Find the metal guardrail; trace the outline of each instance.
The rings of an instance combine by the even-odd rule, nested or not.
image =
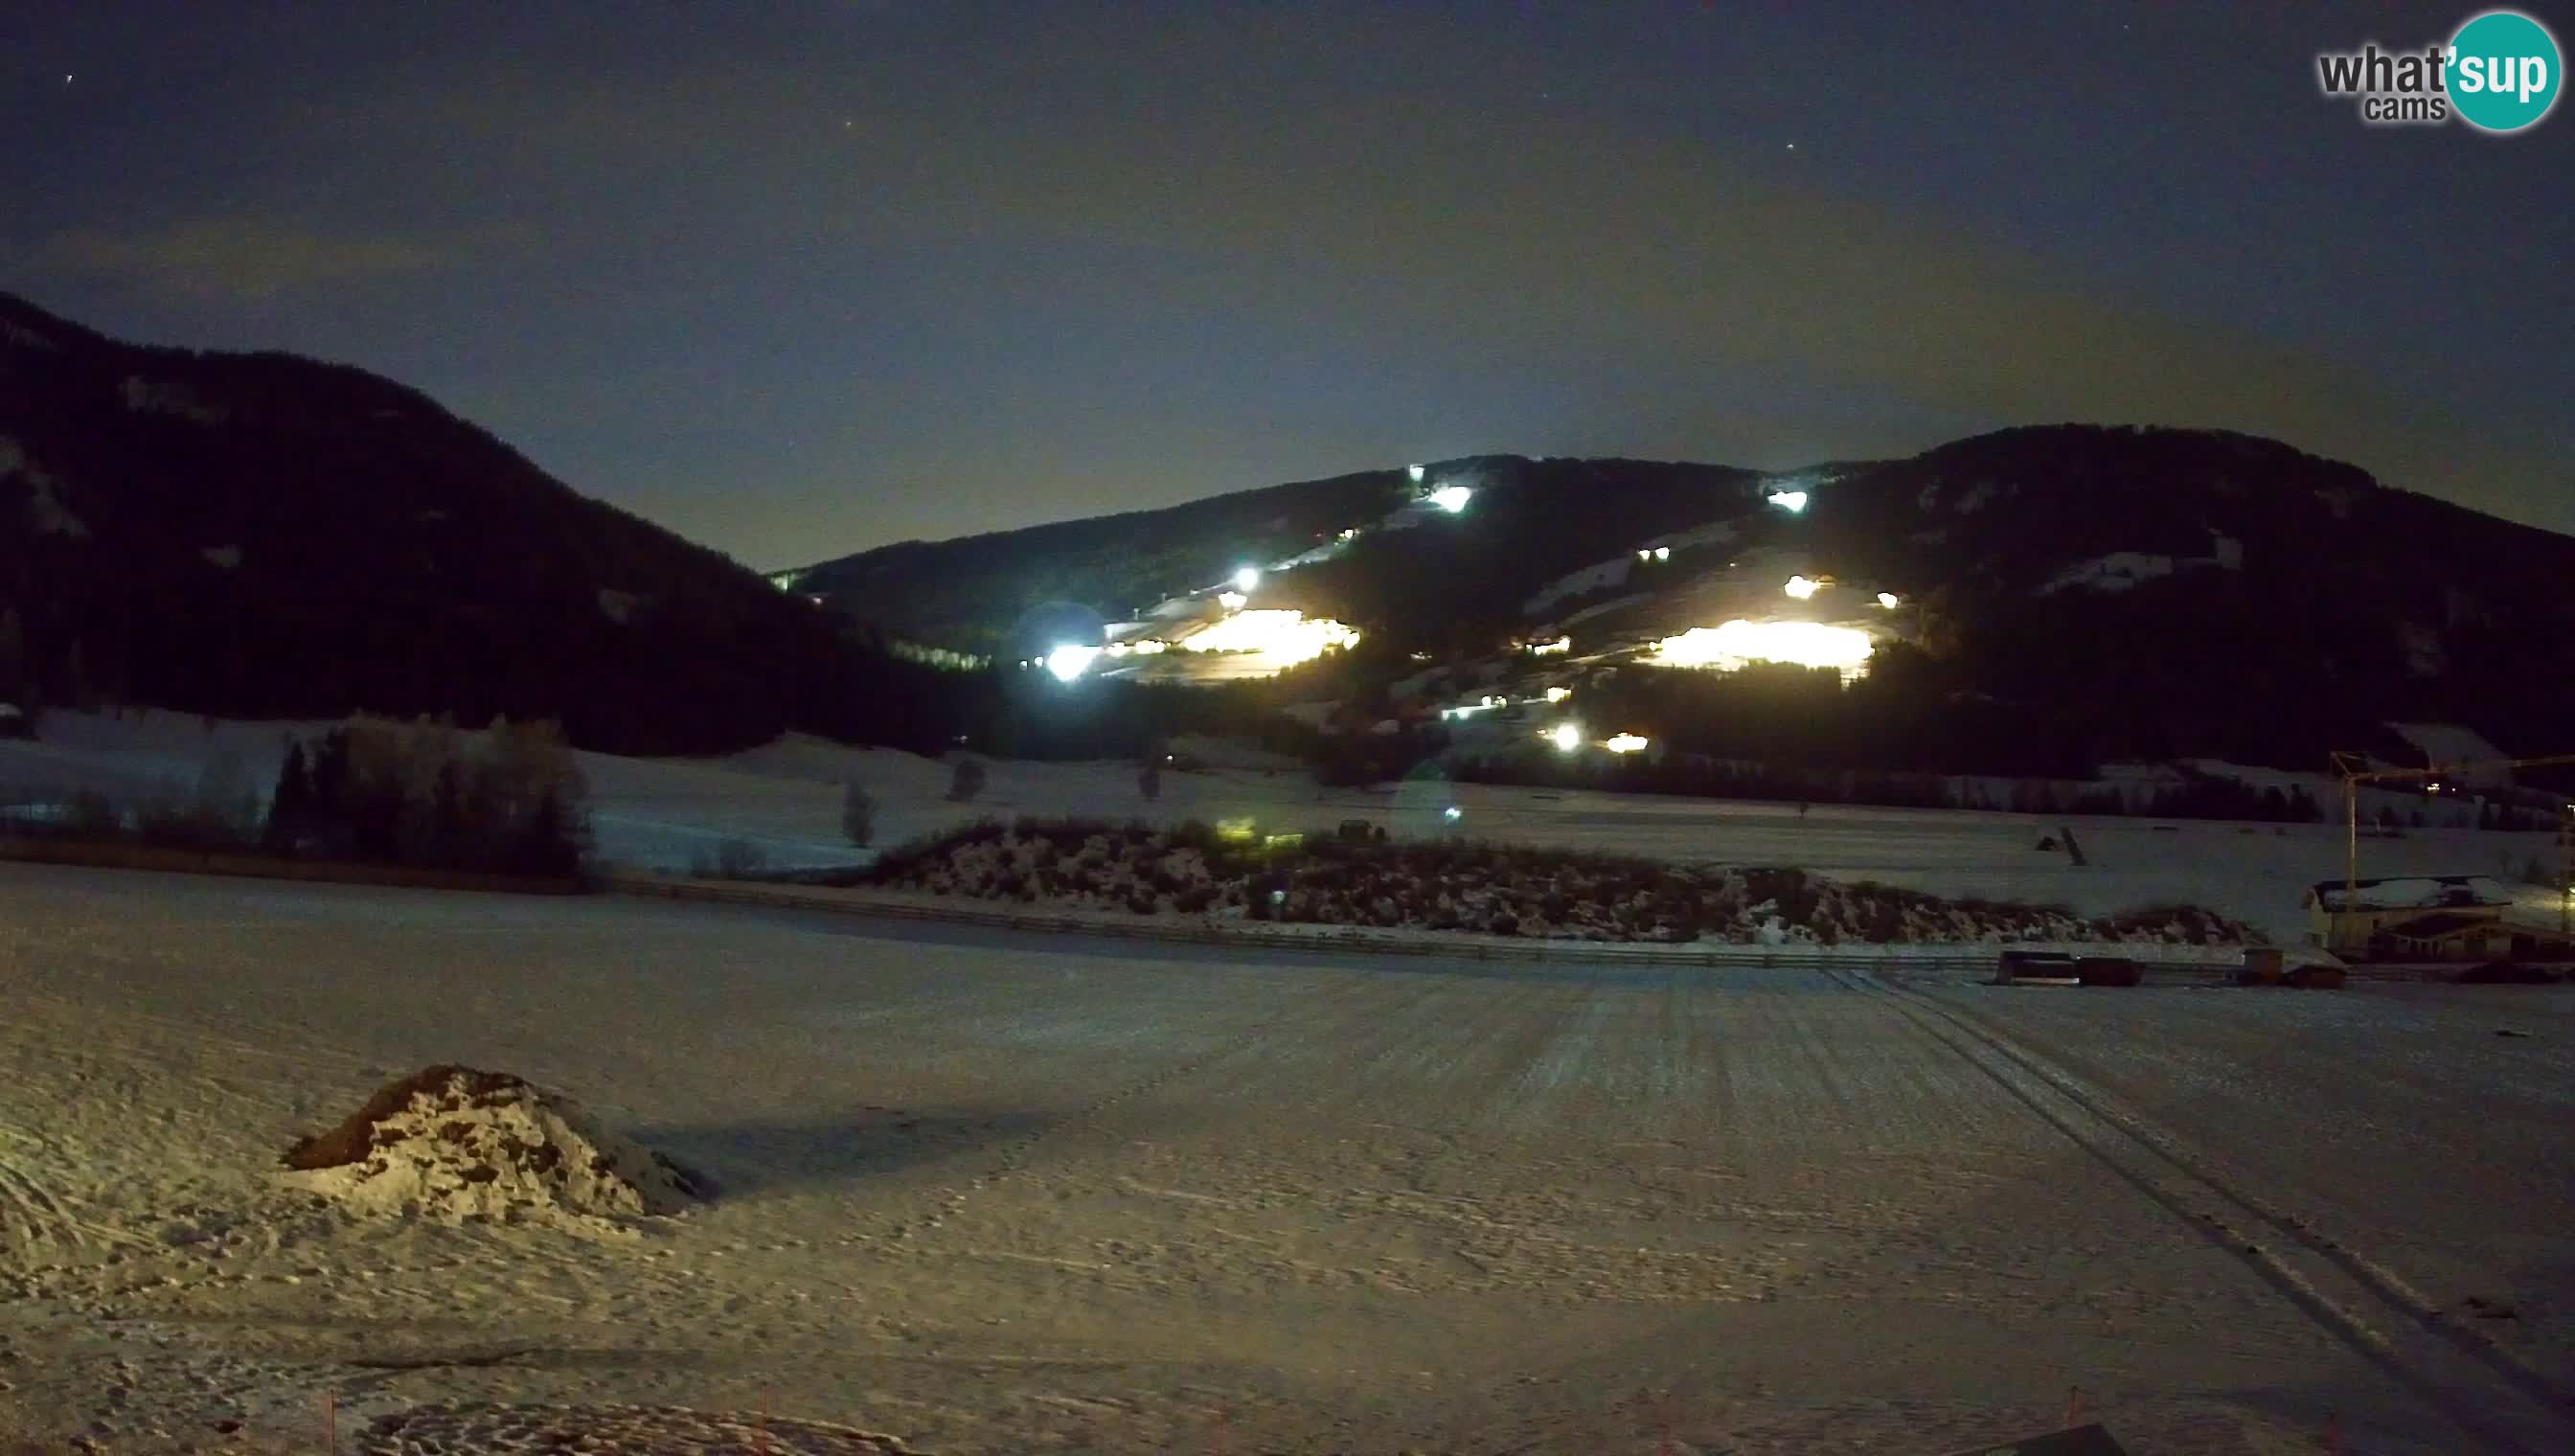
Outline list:
[[[1738,966],[1991,974],[2003,944],[1966,949],[1950,944],[1905,943],[1861,946],[1771,945],[1730,942],[1590,942],[1432,932],[1397,935],[1365,927],[1294,929],[1257,922],[1117,918],[919,902],[851,890],[720,882],[656,874],[612,872],[602,877],[604,887],[616,893],[1025,931],[1234,947],[1591,964]],[[2206,973],[2232,972],[2240,957],[2240,947],[2093,942],[2078,948],[2135,959],[2152,966]],[[2009,948],[2044,948],[2016,942]]]

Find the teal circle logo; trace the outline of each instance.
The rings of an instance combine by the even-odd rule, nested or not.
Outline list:
[[[2519,12],[2497,10],[2478,15],[2457,30],[2444,66],[2444,82],[2451,106],[2470,125],[2489,132],[2514,132],[2535,124],[2550,111],[2562,87],[2562,54],[2553,35],[2537,21]]]

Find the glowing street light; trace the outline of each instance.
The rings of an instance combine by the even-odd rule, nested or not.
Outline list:
[[[1654,549],[1653,555],[1655,562],[1668,561],[1670,554],[1670,549],[1666,547],[1659,547]]]
[[[1427,498],[1437,508],[1449,514],[1457,514],[1463,511],[1473,494],[1470,488],[1451,485],[1432,491]]]
[[[1808,503],[1809,498],[1808,493],[1801,491],[1784,491],[1768,496],[1768,503],[1792,514],[1802,513]]]
[[[1558,751],[1571,752],[1579,748],[1582,742],[1582,730],[1578,724],[1568,721],[1557,724],[1546,734]]]
[[[1218,600],[1221,607],[1228,612],[1240,612],[1246,605],[1249,599],[1241,592],[1228,591],[1219,593]]]
[[[1785,594],[1794,599],[1803,600],[1811,599],[1819,589],[1819,584],[1801,575],[1794,575],[1785,584]]]
[[[1613,752],[1628,753],[1638,751],[1647,746],[1649,741],[1646,737],[1630,732],[1621,732],[1603,741],[1602,746]]]
[[[1881,592],[1876,595],[1877,605],[1883,609],[1893,611],[1899,606],[1899,599],[1892,593]]]
[[[1259,584],[1262,575],[1258,569],[1248,565],[1238,569],[1233,575],[1232,579],[1237,591],[1244,594],[1250,594]]]
[[[1079,679],[1102,653],[1102,648],[1065,644],[1054,648],[1044,660],[1048,670],[1058,681],[1069,684]]]
[[[1418,464],[1407,465],[1407,474],[1411,483],[1418,484],[1422,482],[1425,475],[1425,466]]]

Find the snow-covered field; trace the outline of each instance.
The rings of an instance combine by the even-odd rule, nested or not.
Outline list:
[[[2565,1450],[2575,1431],[2539,1398],[2574,1386],[2575,990],[2412,986],[2321,992],[2000,989],[1779,971],[1472,965],[1065,941],[615,899],[520,898],[0,866],[0,1425],[129,1451],[159,1432],[229,1448],[318,1449],[326,1395],[348,1435],[377,1412],[426,1402],[680,1405],[890,1431],[924,1451],[1905,1452],[1944,1451],[2059,1423],[2071,1389],[2140,1456],[2275,1456],[2316,1450],[2329,1417],[2369,1456]],[[713,1176],[718,1202],[624,1229],[372,1216],[271,1170],[292,1138],[338,1121],[387,1078],[442,1060],[511,1071],[579,1097],[598,1122]],[[2414,1301],[2459,1313],[2455,1337],[2415,1317]]]
[[[991,815],[1075,815],[1168,822],[1256,815],[1267,827],[1325,831],[1344,818],[1367,818],[1398,834],[1440,834],[1444,806],[1462,807],[1458,831],[1486,838],[1689,860],[1799,867],[1844,880],[1873,879],[1941,895],[2064,903],[2083,915],[2105,915],[2151,903],[2200,903],[2291,943],[2307,933],[2299,896],[2310,883],[2342,876],[2345,844],[2338,824],[2264,825],[2125,817],[2070,819],[2089,864],[2032,846],[2069,819],[2008,813],[1816,805],[1801,817],[1793,805],[1416,782],[1376,790],[1318,789],[1302,771],[1233,768],[1165,773],[1159,801],[1142,799],[1130,764],[991,761],[989,785],[972,804],[946,801],[950,766],[934,759],[797,736],[717,759],[639,759],[584,752],[602,857],[637,867],[682,870],[735,837],[757,846],[773,868],[848,863],[855,855],[838,833],[843,783],[859,780],[879,799],[877,843],[889,844]],[[153,713],[112,720],[52,714],[42,743],[0,742],[0,790],[82,782],[193,784],[203,762],[220,751],[240,755],[263,785],[272,780],[286,731],[317,732],[323,725],[219,724],[209,735],[194,719]],[[2553,924],[2558,906],[2548,890],[2516,883],[2526,860],[2555,857],[2550,835],[2430,828],[2362,842],[2362,875],[2485,873],[2517,886],[2523,916]]]

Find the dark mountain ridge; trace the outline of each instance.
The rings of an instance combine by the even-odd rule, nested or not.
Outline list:
[[[1441,662],[1507,657],[1514,642],[1565,631],[1575,656],[1634,648],[1692,625],[1711,596],[1783,616],[1816,615],[1772,595],[1791,569],[1831,577],[1847,605],[1887,590],[1903,602],[1881,670],[1915,674],[1948,696],[1997,701],[2088,756],[2224,754],[2313,769],[2328,745],[2370,738],[2384,720],[2461,721],[2519,754],[2575,743],[2575,540],[2383,485],[2359,469],[2256,436],[2177,429],[2062,424],[1998,430],[1898,460],[1846,462],[1781,473],[1638,461],[1481,457],[1223,496],[1172,509],[860,554],[795,573],[799,587],[896,630],[995,652],[1023,611],[1043,598],[1085,603],[1110,620],[1223,580],[1234,563],[1296,564],[1268,576],[1258,605],[1290,607],[1355,626],[1385,678],[1416,652]],[[1417,510],[1421,497],[1446,485],[1472,491],[1455,515]],[[1628,571],[1621,560],[1662,541],[1664,553]],[[1807,498],[1795,512],[1769,502],[1789,491]]]
[[[423,394],[356,369],[277,354],[228,354],[122,344],[0,294],[0,609],[16,624],[18,664],[0,663],[0,694],[143,703],[231,717],[321,717],[356,711],[559,718],[583,744],[637,750],[715,749],[761,740],[791,727],[935,745],[947,724],[907,723],[883,702],[938,687],[938,676],[869,651],[839,619],[718,554],[573,490]]]
[[[1268,729],[1280,706],[1328,697],[1369,719],[1465,683],[1526,679],[1525,642],[1562,636],[1568,665],[1620,665],[1619,705],[1670,744],[1721,756],[1797,756],[1861,765],[2068,773],[2113,756],[2219,755],[2313,769],[2327,747],[2375,741],[2390,719],[2462,722],[2516,754],[2575,746],[2575,541],[2409,493],[2274,441],[2216,432],[2067,425],[2000,430],[1904,458],[1770,472],[1689,463],[1482,456],[1269,487],[1167,508],[860,553],[769,579],[570,488],[423,394],[355,369],[291,357],[128,346],[0,294],[0,698],[134,702],[237,717],[325,717],[353,711],[559,718],[584,745],[631,751],[714,751],[796,729],[935,750],[959,740],[1037,754],[1129,752],[1167,731]],[[1029,619],[1131,621],[1162,603],[1209,596],[1243,564],[1266,570],[1256,606],[1294,608],[1359,628],[1360,647],[1273,681],[1209,690],[1088,682],[1072,699],[1010,665],[1014,631]],[[1639,666],[1658,638],[1735,616],[1861,621],[1882,639],[1869,677],[1830,696]],[[940,671],[898,654],[908,644],[1004,658],[991,672]],[[1812,605],[1779,597],[1791,570],[1832,584]]]

